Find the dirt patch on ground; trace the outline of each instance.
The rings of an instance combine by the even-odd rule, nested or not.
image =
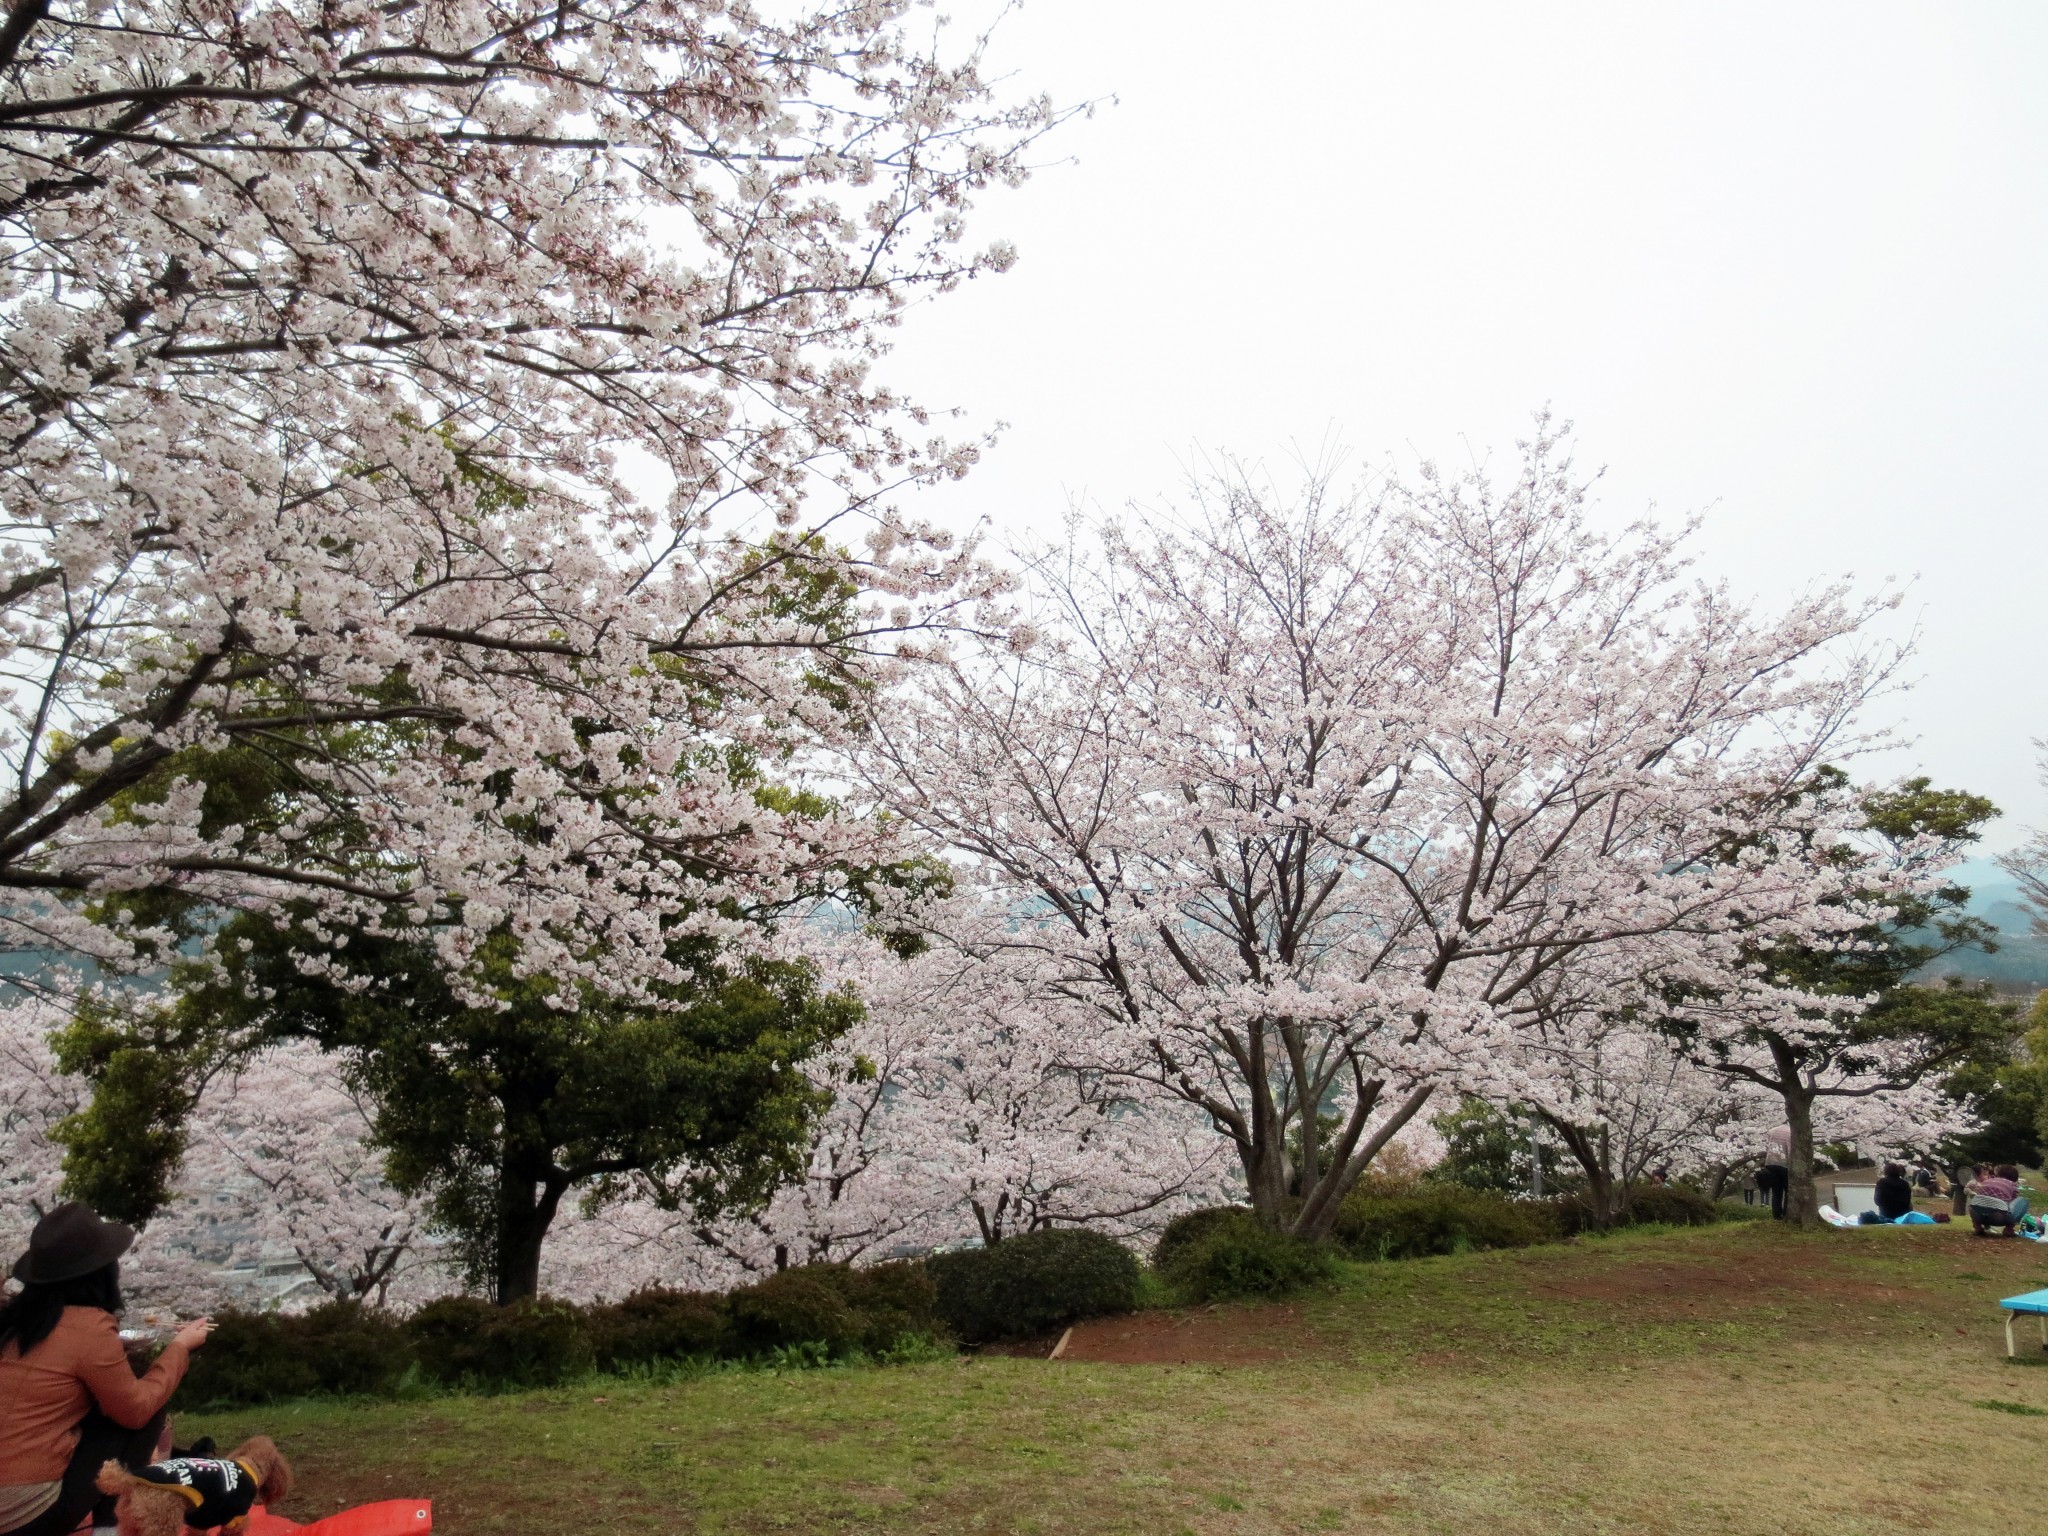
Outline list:
[[[1049,1357],[1057,1345],[1061,1332],[1026,1339],[998,1341],[977,1346],[973,1351],[976,1355],[985,1356],[1044,1359]]]
[[[2019,1282],[2038,1269],[2022,1244],[1971,1239],[1966,1233],[1886,1230],[1842,1238],[1841,1252],[1815,1252],[1789,1264],[1782,1257],[1653,1259],[1635,1255],[1626,1265],[1559,1269],[1526,1277],[1526,1292],[1534,1299],[1595,1303],[1625,1310],[1640,1318],[1736,1314],[1755,1307],[1804,1302],[1888,1306],[1914,1300],[1935,1301],[1935,1293],[1920,1285],[1877,1278],[1855,1261],[1871,1256],[1867,1244],[1890,1243],[1939,1246],[1955,1272],[1978,1271],[1987,1282]]]
[[[1837,1272],[1831,1265],[1786,1270],[1755,1263],[1661,1263],[1638,1260],[1624,1267],[1601,1273],[1560,1274],[1532,1280],[1527,1289],[1532,1298],[1625,1305],[1651,1314],[1677,1307],[1743,1308],[1795,1296],[1840,1301],[1873,1301],[1895,1297],[1905,1288]]]
[[[1251,1309],[1240,1307],[1210,1307],[1187,1312],[1149,1312],[1077,1323],[1062,1359],[1096,1363],[1253,1365],[1273,1363],[1294,1354],[1317,1353],[1319,1341],[1313,1332],[1302,1327],[1299,1309],[1292,1305]]]

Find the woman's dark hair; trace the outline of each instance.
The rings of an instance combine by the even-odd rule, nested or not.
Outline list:
[[[118,1263],[111,1263],[96,1271],[68,1280],[44,1284],[27,1284],[0,1307],[0,1348],[13,1341],[21,1355],[25,1355],[50,1336],[67,1305],[95,1308],[119,1317],[125,1306],[119,1287]]]
[[[1996,1170],[1997,1176],[2010,1180],[2018,1180],[2018,1171],[2016,1166],[2012,1164],[2000,1164]]]
[[[1904,1177],[1905,1169],[1903,1165],[1897,1162],[1889,1162],[1884,1165],[1882,1172],[1885,1177]]]

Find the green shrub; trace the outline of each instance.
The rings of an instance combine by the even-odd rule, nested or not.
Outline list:
[[[1354,1257],[1369,1260],[1412,1258],[1478,1249],[1522,1247],[1551,1240],[1557,1235],[1554,1215],[1527,1202],[1512,1201],[1494,1193],[1424,1181],[1407,1194],[1385,1195],[1355,1191],[1343,1203],[1334,1226],[1335,1239]]]
[[[936,1286],[924,1263],[913,1261],[898,1261],[857,1268],[839,1268],[836,1283],[843,1298],[862,1320],[861,1346],[872,1354],[887,1354],[920,1337],[927,1339],[940,1331]]]
[[[1768,1221],[1772,1219],[1768,1203],[1759,1205],[1745,1203],[1739,1197],[1734,1199],[1723,1199],[1714,1205],[1715,1219],[1722,1222],[1741,1222]]]
[[[719,1294],[648,1288],[609,1305],[593,1306],[584,1315],[595,1361],[601,1369],[612,1370],[655,1362],[696,1357],[712,1358],[728,1352],[732,1343],[731,1321],[725,1297]]]
[[[848,1283],[844,1266],[815,1265],[786,1270],[730,1294],[728,1301],[736,1346],[743,1355],[762,1355],[779,1350],[815,1344],[836,1358],[861,1345],[866,1319],[849,1304],[843,1292]]]
[[[1220,1227],[1228,1225],[1249,1212],[1245,1206],[1219,1206],[1192,1210],[1172,1219],[1162,1231],[1155,1245],[1152,1256],[1153,1267],[1162,1273],[1171,1268],[1178,1253],[1199,1241]]]
[[[287,1341],[285,1319],[277,1314],[227,1310],[214,1315],[214,1328],[205,1347],[195,1353],[181,1389],[181,1402],[196,1408],[260,1404],[309,1395],[321,1389],[315,1366]]]
[[[1208,1222],[1198,1235],[1170,1246],[1161,1241],[1169,1256],[1161,1271],[1187,1301],[1205,1301],[1284,1294],[1335,1277],[1335,1257],[1327,1247],[1266,1226],[1247,1210],[1222,1213],[1226,1219]]]
[[[346,1395],[385,1395],[392,1391],[414,1361],[414,1350],[400,1320],[388,1313],[352,1301],[334,1300],[299,1316],[283,1319],[286,1345],[311,1366],[320,1391]]]
[[[937,1314],[963,1341],[976,1342],[1044,1333],[1084,1317],[1131,1310],[1138,1300],[1142,1272],[1135,1257],[1111,1238],[1083,1229],[1043,1229],[1007,1239],[989,1247],[931,1256],[925,1263],[937,1289]]]
[[[1673,1225],[1700,1226],[1713,1224],[1718,1219],[1714,1203],[1699,1191],[1680,1185],[1646,1186],[1634,1192],[1627,1214],[1629,1224],[1663,1223]]]
[[[522,1301],[499,1307],[474,1297],[445,1297],[425,1305],[405,1323],[427,1376],[445,1385],[467,1384],[487,1390],[558,1384],[592,1367],[594,1350],[581,1310],[571,1304],[547,1298]]]
[[[1660,1186],[1646,1185],[1634,1191],[1628,1210],[1614,1212],[1608,1224],[1612,1229],[1637,1224],[1708,1225],[1717,1219],[1716,1207],[1705,1195],[1688,1187],[1673,1185]],[[1583,1192],[1572,1192],[1546,1202],[1561,1233],[1569,1237],[1598,1229],[1589,1199]]]

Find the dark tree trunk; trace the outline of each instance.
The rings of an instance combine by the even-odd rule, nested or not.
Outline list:
[[[1726,1196],[1730,1180],[1738,1169],[1744,1168],[1753,1159],[1747,1157],[1728,1163],[1714,1165],[1708,1189],[1709,1198],[1717,1203]]]
[[[1787,1221],[1803,1227],[1811,1228],[1820,1226],[1819,1207],[1814,1178],[1814,1155],[1811,1096],[1797,1090],[1783,1094],[1791,1135],[1788,1163]]]
[[[1604,1230],[1611,1225],[1615,1215],[1614,1184],[1608,1152],[1608,1138],[1604,1127],[1600,1130],[1598,1142],[1587,1128],[1570,1124],[1539,1110],[1539,1117],[1556,1132],[1579,1165],[1587,1181],[1589,1216],[1595,1228]]]
[[[1966,1216],[1968,1211],[1968,1198],[1966,1186],[1971,1170],[1971,1165],[1956,1163],[1947,1166],[1946,1171],[1951,1183],[1951,1213],[1955,1216]]]
[[[1312,1188],[1304,1185],[1304,1201],[1292,1227],[1295,1235],[1314,1241],[1328,1240],[1344,1199],[1382,1148],[1423,1109],[1434,1089],[1428,1084],[1412,1091],[1368,1138],[1362,1133],[1366,1118],[1377,1103],[1383,1085],[1376,1080],[1361,1086],[1360,1101],[1333,1145],[1326,1166]]]
[[[569,1182],[565,1174],[551,1165],[542,1170],[524,1169],[509,1164],[500,1171],[499,1223],[494,1281],[494,1300],[502,1306],[538,1295],[540,1262],[543,1244]]]

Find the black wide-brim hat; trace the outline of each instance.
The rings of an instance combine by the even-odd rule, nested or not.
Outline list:
[[[84,1204],[70,1202],[57,1207],[38,1221],[31,1234],[29,1250],[13,1265],[12,1278],[24,1284],[52,1284],[82,1277],[117,1261],[135,1241],[134,1229],[124,1224],[105,1221]]]

